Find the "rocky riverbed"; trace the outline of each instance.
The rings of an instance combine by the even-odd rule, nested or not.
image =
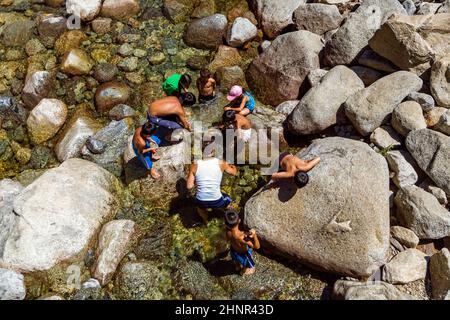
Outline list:
[[[448,204],[450,193],[450,24],[449,1],[433,2],[386,0],[341,1],[265,0],[91,0],[0,0],[0,299],[450,299],[450,214]],[[158,183],[147,177],[130,149],[130,140],[135,128],[145,122],[145,112],[149,103],[164,96],[161,84],[172,72],[188,72],[196,81],[200,69],[207,67],[214,73],[220,88],[218,99],[209,105],[197,105],[187,110],[190,122],[202,121],[204,131],[219,122],[227,90],[236,83],[250,89],[257,98],[257,112],[249,116],[255,128],[280,129],[283,149],[307,158],[320,156],[323,162],[311,171],[309,186],[298,190],[288,182],[275,189],[265,189],[268,178],[260,174],[260,165],[242,165],[236,177],[224,176],[223,191],[231,195],[243,217],[244,225],[258,230],[264,246],[256,255],[257,273],[249,278],[236,275],[230,262],[221,213],[212,213],[209,223],[203,224],[185,190],[186,167],[182,159],[192,148],[186,141],[159,149],[165,161],[156,164],[164,180]]]

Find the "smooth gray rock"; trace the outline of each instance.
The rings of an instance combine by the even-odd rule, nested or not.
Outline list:
[[[397,132],[406,137],[410,131],[422,129],[427,128],[427,124],[423,115],[422,107],[416,102],[412,101],[407,101],[402,103],[395,107],[392,114],[391,125]]]
[[[102,224],[112,218],[116,212],[117,206],[115,195],[119,187],[119,183],[110,173],[91,162],[74,158],[66,161],[58,167],[48,170],[23,190],[14,200],[14,211],[18,218],[16,225],[5,243],[3,254],[0,258],[0,267],[7,266],[24,272],[45,271],[50,269],[61,262],[71,262],[82,261],[91,242],[96,236]]]
[[[23,186],[18,182],[14,181],[10,179],[4,179],[0,181],[0,256],[4,255],[3,254],[3,250],[4,246],[14,227],[17,221],[16,216],[13,211],[13,201],[16,196],[23,190]]]
[[[131,245],[137,230],[134,222],[130,220],[113,220],[103,226],[99,235],[99,239],[96,256],[97,256],[95,264],[93,267],[93,277],[100,281],[100,285],[105,285],[110,282],[120,262],[130,248]]]
[[[360,134],[364,136],[368,136],[377,128],[388,121],[389,116],[397,105],[408,95],[412,92],[418,91],[422,86],[423,81],[419,77],[412,73],[404,71],[400,71],[382,78],[363,90],[357,92],[346,101],[344,106],[346,114]]]
[[[370,141],[375,144],[379,148],[384,149],[398,147],[402,145],[402,137],[390,126],[382,126],[374,130],[370,137]]]
[[[393,284],[405,284],[419,280],[425,279],[427,271],[427,264],[426,255],[422,252],[416,249],[408,249],[399,253],[383,267],[383,281]]]
[[[430,261],[430,271],[432,290],[432,295],[434,299],[450,300],[450,253],[447,248],[443,248],[441,251],[431,256]]]
[[[350,69],[344,66],[337,66],[332,69],[321,79],[319,83],[308,91],[302,98],[287,120],[289,131],[294,134],[300,135],[318,133],[337,123],[338,119],[344,117],[341,106],[349,97],[360,90],[364,89],[364,84],[360,78]]]
[[[399,243],[408,248],[415,248],[419,243],[419,239],[415,233],[411,230],[400,226],[393,226],[390,228],[391,236],[396,239]]]
[[[287,117],[293,111],[300,101],[298,100],[288,100],[290,101],[286,101],[280,104],[276,107],[276,111],[286,116]]]
[[[428,129],[422,129],[410,132],[406,140],[406,146],[408,150],[414,158],[421,169],[434,181],[437,186],[441,188],[450,196],[450,137],[438,132]]]
[[[184,38],[185,43],[189,46],[201,49],[215,49],[223,43],[223,39],[225,35],[227,28],[227,19],[224,15],[220,14],[214,14],[214,15],[207,17],[199,19],[193,20],[188,26],[185,33]]]
[[[423,111],[425,112],[429,111],[435,107],[435,102],[432,96],[424,93],[417,92],[413,92],[406,97],[406,100],[410,101],[414,101],[420,104],[421,106]]]
[[[321,37],[308,31],[297,31],[281,35],[274,40],[269,48],[266,49],[263,53],[253,60],[247,71],[247,82],[253,91],[262,103],[275,106],[287,100],[294,100],[298,98],[300,87],[310,71],[319,68],[319,53],[323,47]],[[295,56],[291,52],[296,52]]]
[[[430,85],[431,92],[438,105],[439,106],[447,108],[450,108],[450,82],[449,78],[450,70],[450,54],[439,59],[433,64],[431,72]]]
[[[305,30],[321,35],[331,30],[337,29],[340,25],[343,19],[342,15],[339,12],[338,8],[335,6],[317,3],[309,3],[300,5],[294,12],[293,18],[294,24],[297,30]]]
[[[287,255],[320,270],[350,276],[369,276],[386,262],[389,245],[389,202],[388,187],[389,181],[387,164],[383,157],[373,151],[368,145],[361,142],[342,138],[327,138],[314,141],[310,147],[298,155],[304,159],[310,159],[320,155],[322,162],[309,172],[310,180],[307,186],[299,190],[292,182],[287,181],[272,189],[262,189],[249,200],[245,207],[245,225],[256,229],[261,239],[280,254]]]
[[[274,39],[283,32],[282,31],[293,23],[292,19],[293,13],[300,5],[305,3],[305,0],[286,0],[282,1],[276,0],[253,0],[254,13],[263,31],[269,39]]]
[[[23,275],[12,270],[0,268],[0,300],[21,300],[25,299],[26,294],[26,290],[24,282],[24,278]]]
[[[440,239],[450,235],[450,212],[443,207],[433,195],[416,186],[409,186],[401,189],[397,194],[395,198],[395,204],[397,208],[397,217],[399,222],[402,226],[412,230],[420,239]]]
[[[448,136],[450,136],[450,110],[447,110],[440,118],[439,122],[438,123],[434,128],[436,130],[447,135]]]
[[[384,22],[393,12],[407,13],[399,1],[383,0],[364,0],[356,10],[348,15],[345,21],[333,35],[330,41],[327,42],[325,49],[324,58],[325,64],[332,66],[343,64],[349,64],[355,61],[364,48],[368,45],[369,41]]]
[[[328,70],[320,69],[314,69],[309,72],[307,77],[308,81],[312,87],[316,86],[320,81],[328,72]]]
[[[334,285],[333,290],[333,298],[337,300],[410,300],[415,298],[400,291],[394,285],[379,281],[373,282],[358,282],[342,280],[338,280]]]
[[[126,148],[127,148],[128,136],[134,133],[132,122],[129,118],[127,118],[120,121],[111,121],[109,125],[99,131],[89,139],[86,144],[82,149],[82,155],[84,159],[94,162],[106,169],[118,177],[119,177],[123,171],[122,163],[123,164],[122,158]],[[98,148],[103,142],[106,146],[103,152],[99,153],[94,153],[101,151],[103,147]]]
[[[250,41],[257,36],[257,27],[249,20],[245,18],[238,17],[232,24],[229,28],[227,34],[227,43],[232,47],[238,47],[242,46],[249,41]]]
[[[395,174],[393,180],[397,187],[401,188],[412,185],[415,185],[418,180],[418,175],[414,167],[414,160],[410,154],[406,151],[400,150],[396,150],[394,151],[389,151],[386,156],[390,168]]]

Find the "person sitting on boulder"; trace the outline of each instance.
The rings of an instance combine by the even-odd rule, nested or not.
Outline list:
[[[309,177],[307,173],[309,171],[313,168],[320,163],[320,157],[310,160],[303,160],[291,154],[286,152],[281,154],[279,158],[279,166],[282,171],[272,175],[272,181],[275,182],[284,179],[289,179],[293,178],[294,182],[297,186],[299,188],[306,186],[309,181]]]
[[[190,86],[192,81],[192,78],[187,74],[183,74],[183,75],[176,73],[168,77],[164,82],[162,86],[163,90],[166,94],[168,96],[174,96],[179,97],[183,90],[185,94],[186,93]]]
[[[210,101],[215,99],[216,95],[216,82],[214,78],[212,76],[210,71],[208,70],[202,70],[200,73],[200,77],[197,81],[197,86],[199,93],[199,102],[202,103],[206,103]]]
[[[229,195],[221,192],[221,184],[224,171],[233,176],[237,174],[237,167],[226,162],[214,156],[215,150],[207,150],[209,146],[213,146],[211,141],[203,141],[202,145],[203,159],[191,164],[187,180],[187,189],[192,190],[196,185],[196,193],[195,200],[197,207],[198,213],[206,224],[208,218],[207,209],[218,209],[222,208],[226,209],[230,207],[232,201]]]
[[[225,111],[231,110],[243,116],[247,116],[249,114],[254,112],[256,104],[253,95],[249,91],[245,91],[241,86],[233,86],[227,96],[227,100],[231,103],[224,108]]]
[[[227,110],[229,111],[225,111],[222,117],[223,124],[221,127],[225,129],[234,129],[238,132],[238,137],[246,143],[250,140],[252,131],[252,125],[250,121],[246,117],[236,113],[231,110]]]
[[[151,103],[147,112],[147,118],[149,122],[159,127],[158,132],[161,128],[171,132],[165,132],[166,133],[170,133],[174,130],[184,128],[191,131],[191,126],[187,119],[187,115],[183,106],[190,106],[195,104],[196,98],[192,93],[182,93],[179,98],[171,96],[160,99]]]
[[[157,152],[157,147],[161,142],[159,138],[155,134],[156,130],[156,126],[150,123],[145,123],[142,127],[138,127],[135,131],[132,144],[134,152],[137,157],[144,165],[146,169],[150,171],[151,176],[155,179],[159,179],[160,175],[153,167],[153,162],[158,160],[161,158],[158,156],[154,156]]]
[[[239,271],[241,275],[249,275],[255,273],[255,263],[252,254],[254,249],[258,250],[260,247],[260,243],[256,232],[253,228],[248,232],[240,231],[239,226],[241,221],[238,214],[234,211],[227,211],[225,214],[226,236],[231,245],[230,254],[236,266],[237,271]]]

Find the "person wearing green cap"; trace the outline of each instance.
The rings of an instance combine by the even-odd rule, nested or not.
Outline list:
[[[162,86],[163,90],[166,94],[168,96],[174,96],[178,97],[181,93],[182,90],[186,93],[190,86],[192,81],[192,78],[187,74],[183,74],[183,75],[176,73],[168,77],[164,82]]]

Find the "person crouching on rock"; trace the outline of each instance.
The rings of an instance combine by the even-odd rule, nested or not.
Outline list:
[[[184,128],[192,132],[190,124],[187,119],[186,110],[185,112],[184,106],[191,106],[195,104],[196,100],[195,96],[191,93],[182,93],[179,98],[171,96],[160,99],[151,103],[147,112],[147,118],[148,122],[158,126],[158,136],[164,138],[168,141],[170,141],[170,134],[175,130]]]
[[[248,232],[240,231],[239,226],[241,221],[238,214],[234,211],[227,211],[225,214],[226,236],[231,245],[230,254],[236,266],[237,271],[239,271],[241,275],[249,275],[255,273],[255,263],[252,254],[254,249],[258,250],[260,246],[259,240],[257,236],[256,232],[253,228]]]
[[[200,76],[196,83],[199,93],[199,102],[202,103],[206,103],[215,99],[216,95],[216,82],[214,78],[212,76],[209,70],[203,70],[200,72]]]
[[[297,186],[299,188],[306,186],[309,181],[309,177],[307,173],[309,171],[321,162],[319,157],[312,160],[303,160],[291,154],[286,152],[281,154],[279,158],[279,164],[281,172],[278,172],[272,175],[272,182],[280,181],[280,180],[293,178],[294,182]]]
[[[208,146],[212,146],[214,142],[208,141],[203,141],[202,145],[203,159],[191,164],[187,180],[187,189],[192,190],[196,185],[196,195],[195,200],[198,213],[206,224],[208,219],[207,209],[228,209],[232,202],[230,196],[221,192],[221,184],[224,171],[229,174],[235,176],[238,170],[236,166],[227,163],[227,162],[215,157],[213,148],[209,150]]]
[[[221,128],[226,129],[232,129],[236,130],[239,138],[246,143],[250,141],[252,130],[252,125],[250,121],[246,117],[235,113],[232,109],[224,112],[222,119],[223,124],[222,124]]]
[[[250,92],[246,91],[245,92],[241,86],[233,86],[227,96],[227,100],[231,103],[224,108],[225,111],[231,110],[243,116],[246,116],[254,112],[256,104],[255,100],[253,96]]]
[[[159,179],[160,175],[153,167],[153,162],[158,160],[161,158],[158,156],[154,156],[157,152],[157,147],[161,142],[159,138],[154,135],[156,131],[156,126],[150,123],[145,123],[142,127],[138,127],[135,131],[133,138],[133,149],[135,154],[138,158],[150,172],[151,176],[155,179]],[[151,145],[154,144],[154,146]]]
[[[176,73],[168,77],[163,83],[162,87],[167,96],[174,96],[178,97],[181,95],[182,91],[186,93],[190,86],[192,81],[192,78],[187,74],[183,74],[183,75]]]

